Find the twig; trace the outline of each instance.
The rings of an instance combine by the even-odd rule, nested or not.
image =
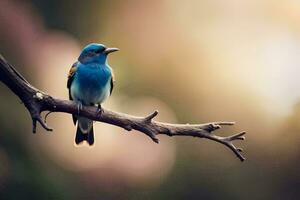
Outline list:
[[[99,121],[121,127],[128,131],[133,129],[141,132],[149,136],[154,142],[158,143],[159,141],[156,136],[159,134],[164,134],[170,136],[190,136],[209,139],[222,144],[229,148],[241,161],[246,160],[241,153],[242,149],[234,146],[232,142],[236,140],[244,140],[245,131],[231,136],[223,137],[213,134],[214,131],[221,128],[221,126],[230,126],[235,124],[232,122],[213,122],[205,124],[173,124],[155,121],[154,118],[158,115],[158,111],[154,111],[154,112],[145,117],[139,117],[116,112],[103,108],[103,113],[99,116],[96,107],[88,106],[83,106],[80,115],[91,119],[95,121]],[[17,95],[24,104],[31,116],[33,124],[33,133],[36,133],[36,125],[38,121],[44,129],[48,131],[53,131],[46,123],[47,116],[52,112],[62,112],[72,114],[78,114],[77,106],[74,102],[55,98],[39,90],[34,87],[12,66],[0,55],[0,81],[4,83],[7,87]],[[49,112],[45,117],[45,121],[42,121],[41,114],[44,110]]]

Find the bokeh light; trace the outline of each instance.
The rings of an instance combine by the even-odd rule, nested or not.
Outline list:
[[[129,1],[76,1],[0,0],[0,53],[15,66],[36,87],[56,97],[68,99],[68,92],[66,86],[69,68],[77,59],[83,46],[91,42],[103,43],[111,47],[119,47],[121,51],[109,57],[109,63],[113,69],[117,81],[112,97],[103,105],[110,109],[143,117],[155,110],[160,110],[157,120],[175,123],[205,123],[211,121],[237,121],[236,126],[217,132],[223,135],[247,130],[247,140],[239,144],[244,147],[247,161],[241,164],[224,146],[203,139],[159,136],[160,144],[155,144],[145,135],[135,131],[129,132],[107,124],[95,123],[96,143],[93,147],[74,145],[75,127],[69,114],[52,113],[46,122],[55,129],[50,134],[38,127],[38,134],[31,134],[31,122],[28,113],[16,97],[4,85],[0,85],[0,199],[30,198],[35,199],[240,199],[299,199],[299,159],[300,81],[298,75],[300,71],[300,3],[296,0],[277,1],[273,0],[195,0],[181,1],[177,0]]]

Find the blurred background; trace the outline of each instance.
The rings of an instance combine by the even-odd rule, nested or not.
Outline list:
[[[77,59],[82,48],[90,42],[102,43],[110,47],[117,47],[122,50],[109,56],[109,62],[114,71],[117,82],[112,96],[104,106],[117,111],[143,116],[158,108],[160,112],[158,120],[177,123],[203,123],[213,121],[237,121],[236,126],[218,131],[218,135],[229,135],[243,130],[247,131],[247,140],[235,143],[244,149],[247,159],[243,164],[224,146],[205,139],[159,136],[160,144],[156,144],[139,132],[128,132],[112,125],[96,123],[96,144],[92,147],[74,145],[75,128],[70,115],[61,113],[50,114],[47,123],[55,129],[52,133],[47,133],[40,126],[36,135],[31,134],[31,118],[18,98],[1,83],[0,86],[0,199],[177,199],[300,199],[300,172],[300,77],[300,0],[279,1],[275,0],[163,0],[141,1],[137,0],[81,1],[0,0],[0,52],[12,64],[36,87],[56,97],[68,99],[66,84],[69,68]]]

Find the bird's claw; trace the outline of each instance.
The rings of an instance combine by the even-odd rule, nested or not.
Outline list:
[[[100,104],[99,104],[97,108],[97,117],[100,118],[103,112],[104,112]]]
[[[80,102],[78,102],[77,105],[78,116],[80,114],[80,110],[82,110],[82,103]]]

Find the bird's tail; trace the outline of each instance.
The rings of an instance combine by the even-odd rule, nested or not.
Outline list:
[[[88,141],[87,142],[90,146],[94,144],[94,136],[93,125],[93,121],[89,119],[81,117],[79,119],[78,117],[78,122],[76,134],[75,141],[76,144],[78,144],[84,141]]]

